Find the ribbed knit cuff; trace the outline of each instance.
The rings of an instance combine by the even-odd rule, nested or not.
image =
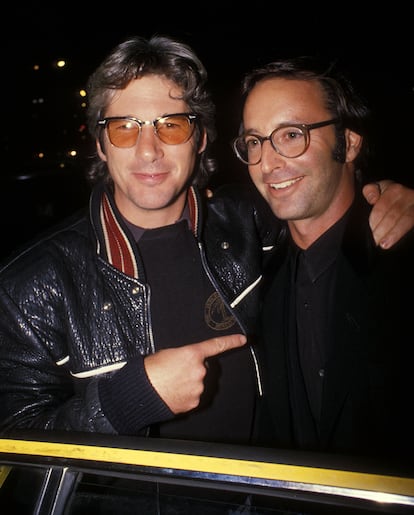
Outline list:
[[[108,378],[103,378],[99,383],[98,391],[103,412],[115,429],[121,434],[136,435],[149,425],[173,418],[173,414],[151,385],[145,370],[143,355],[129,361],[124,367]]]

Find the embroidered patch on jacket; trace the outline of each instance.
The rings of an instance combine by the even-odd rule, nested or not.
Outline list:
[[[227,329],[233,326],[236,322],[235,318],[229,313],[221,298],[217,292],[212,293],[206,303],[204,312],[204,316],[206,324],[211,328],[218,331]]]

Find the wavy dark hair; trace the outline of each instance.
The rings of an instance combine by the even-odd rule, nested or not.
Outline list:
[[[247,73],[242,81],[241,92],[244,100],[256,84],[263,80],[271,78],[282,78],[290,80],[315,81],[320,84],[324,92],[326,108],[331,113],[331,117],[339,119],[339,123],[335,124],[337,142],[333,157],[340,162],[345,161],[345,146],[344,129],[348,128],[363,137],[361,149],[354,163],[359,177],[368,170],[370,151],[368,140],[369,126],[371,122],[371,112],[366,101],[353,84],[345,70],[339,68],[337,60],[328,62],[323,58],[316,56],[300,56],[298,57],[282,59],[266,64]],[[242,126],[239,133],[243,132]]]
[[[207,86],[207,72],[204,66],[192,49],[187,45],[170,37],[162,35],[155,35],[148,39],[137,36],[124,41],[114,48],[89,78],[87,84],[88,105],[87,114],[88,130],[94,140],[101,137],[103,129],[96,123],[105,116],[106,110],[116,91],[126,88],[132,80],[151,74],[162,75],[176,84],[182,91],[181,97],[188,105],[188,110],[197,115],[196,144],[200,143],[203,127],[207,134],[207,147],[199,156],[192,179],[193,184],[202,187],[206,185],[211,175],[216,172],[217,166],[216,161],[211,155],[211,143],[216,139],[215,106]],[[102,161],[95,151],[87,175],[88,179],[92,184],[102,179],[111,181],[106,162]]]

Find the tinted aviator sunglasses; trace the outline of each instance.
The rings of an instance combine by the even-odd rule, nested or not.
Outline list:
[[[162,142],[169,145],[175,145],[187,142],[193,134],[195,127],[195,122],[197,115],[190,113],[176,113],[159,117],[151,121],[144,121],[137,118],[128,116],[103,118],[96,123],[106,130],[110,141],[115,146],[121,148],[128,148],[133,147],[136,143],[144,125],[152,125],[155,133]]]

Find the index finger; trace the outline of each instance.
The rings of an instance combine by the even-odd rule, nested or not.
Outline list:
[[[243,346],[247,341],[246,335],[241,334],[234,334],[230,335],[222,336],[214,338],[195,344],[195,345],[199,346],[204,356],[204,359],[220,354],[231,349]]]

